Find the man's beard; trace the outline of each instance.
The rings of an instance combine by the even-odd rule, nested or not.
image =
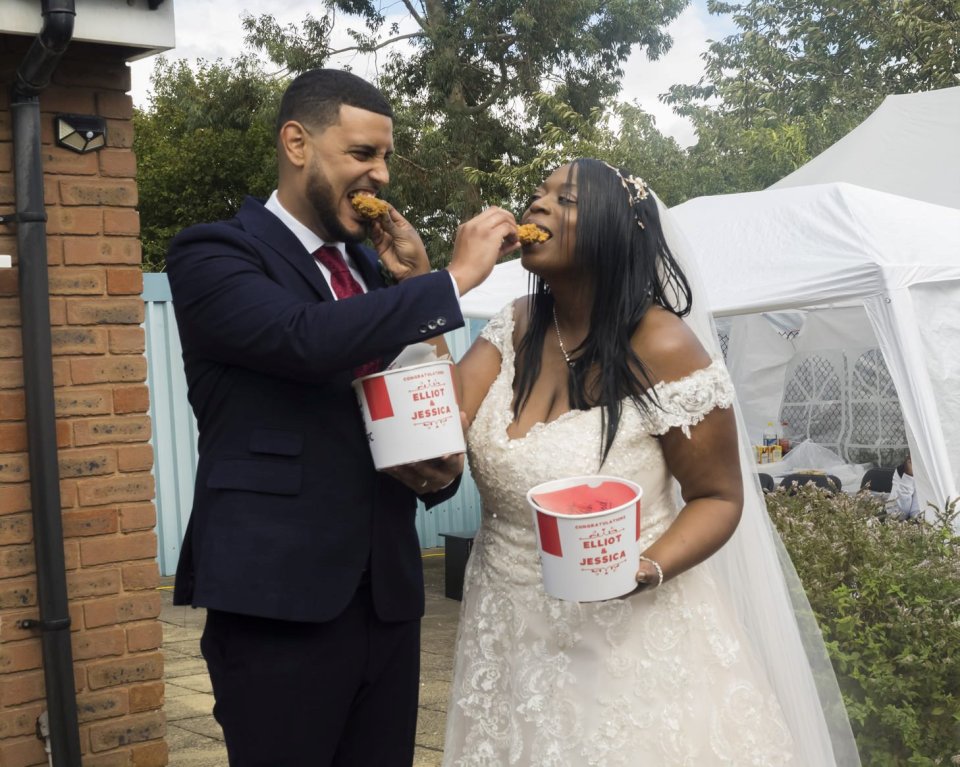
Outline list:
[[[348,232],[341,223],[338,216],[338,209],[331,186],[318,166],[315,166],[307,181],[306,196],[327,236],[331,242],[340,242],[349,243],[358,242],[364,239],[365,233],[355,234]]]

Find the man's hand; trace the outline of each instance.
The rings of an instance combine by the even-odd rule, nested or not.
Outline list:
[[[429,494],[441,490],[449,485],[463,472],[464,464],[464,453],[457,453],[439,458],[385,469],[384,472],[388,474],[404,484],[419,495]],[[468,427],[467,413],[460,411],[461,426],[465,434]]]
[[[517,223],[512,213],[496,206],[487,209],[475,217],[460,225],[458,229],[451,262],[447,268],[456,281],[459,292],[463,295],[486,279],[499,259],[520,247],[517,235]]]
[[[404,484],[411,489],[418,495],[425,495],[436,492],[448,486],[462,473],[464,466],[464,453],[458,453],[415,463],[389,468],[383,471]]]
[[[372,224],[371,239],[383,265],[398,282],[411,277],[428,273],[430,269],[429,259],[419,234],[410,223],[391,206],[386,214]]]

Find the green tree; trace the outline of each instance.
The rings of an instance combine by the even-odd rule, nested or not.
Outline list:
[[[351,29],[354,51],[386,50],[387,56],[378,84],[394,102],[396,156],[388,198],[415,219],[436,265],[445,261],[457,225],[489,203],[509,198],[510,188],[496,185],[496,176],[488,177],[489,185],[482,190],[467,179],[466,167],[490,173],[502,164],[527,164],[537,155],[541,130],[551,116],[530,96],[548,89],[583,117],[618,92],[623,62],[637,44],[653,59],[667,50],[671,42],[663,27],[680,13],[688,0],[421,0],[402,0],[417,29],[401,35],[396,24],[390,24],[372,0],[327,0],[328,12],[323,21],[308,17],[300,29],[292,25],[281,29],[272,16],[246,17],[247,41],[290,72],[318,64],[332,52],[322,37],[332,26],[337,12],[362,21],[364,27]],[[400,53],[394,46],[403,39],[413,49]]]
[[[586,117],[555,96],[540,92],[533,97],[541,111],[544,122],[535,151],[528,161],[520,163],[495,159],[492,170],[487,171],[477,168],[466,168],[466,177],[484,193],[489,188],[507,190],[503,203],[520,210],[532,190],[556,167],[580,157],[593,157],[630,170],[642,177],[668,206],[682,202],[686,197],[687,178],[689,174],[687,155],[674,139],[662,135],[656,127],[654,118],[637,105],[612,100],[604,107],[594,107]]]
[[[741,2],[710,1],[709,8],[714,14],[730,14],[739,32],[712,44],[705,56],[706,72],[697,85],[673,85],[668,98],[680,112],[692,118],[700,141],[690,152],[693,195],[764,188],[828,147],[861,122],[888,94],[920,91],[956,85],[960,66],[960,0],[745,0]]]
[[[137,156],[144,269],[151,271],[162,271],[169,239],[187,225],[232,217],[246,194],[267,196],[276,184],[274,118],[281,88],[252,57],[239,57],[228,64],[201,62],[195,72],[183,60],[172,62],[160,57],[151,76],[152,93],[148,107],[134,113],[134,148]]]

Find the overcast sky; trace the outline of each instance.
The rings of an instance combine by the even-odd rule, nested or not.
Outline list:
[[[691,4],[668,29],[675,42],[670,52],[658,62],[649,62],[643,53],[634,53],[626,64],[621,97],[625,100],[635,100],[647,111],[654,115],[661,131],[676,138],[683,145],[693,144],[694,136],[689,123],[675,114],[657,99],[671,85],[677,83],[695,83],[702,73],[701,53],[706,49],[709,39],[720,39],[733,31],[733,24],[724,18],[711,17],[707,12],[705,0],[691,0]],[[244,40],[239,17],[245,12],[257,15],[272,13],[281,25],[300,23],[308,13],[318,17],[323,9],[318,0],[287,0],[283,5],[273,0],[194,0],[177,2],[175,8],[176,47],[164,55],[176,59],[229,60],[241,52]],[[132,94],[136,105],[146,105],[155,57],[151,57],[132,63]],[[353,54],[331,60],[331,66],[349,64],[356,74],[373,79],[383,58],[359,57]],[[393,4],[402,15],[396,18],[402,33],[416,29],[399,2]],[[342,17],[335,28],[335,42],[339,48],[348,44],[343,33],[344,21]]]

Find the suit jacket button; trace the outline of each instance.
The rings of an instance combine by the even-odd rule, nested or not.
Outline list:
[[[435,321],[432,321],[428,322],[427,327],[432,331],[437,329],[437,324]]]
[[[437,318],[436,323],[438,327],[442,327],[446,325],[447,323],[446,319],[444,317],[441,317]]]
[[[421,325],[419,328],[419,333],[422,334],[426,334],[428,331],[428,327],[425,325]]]

